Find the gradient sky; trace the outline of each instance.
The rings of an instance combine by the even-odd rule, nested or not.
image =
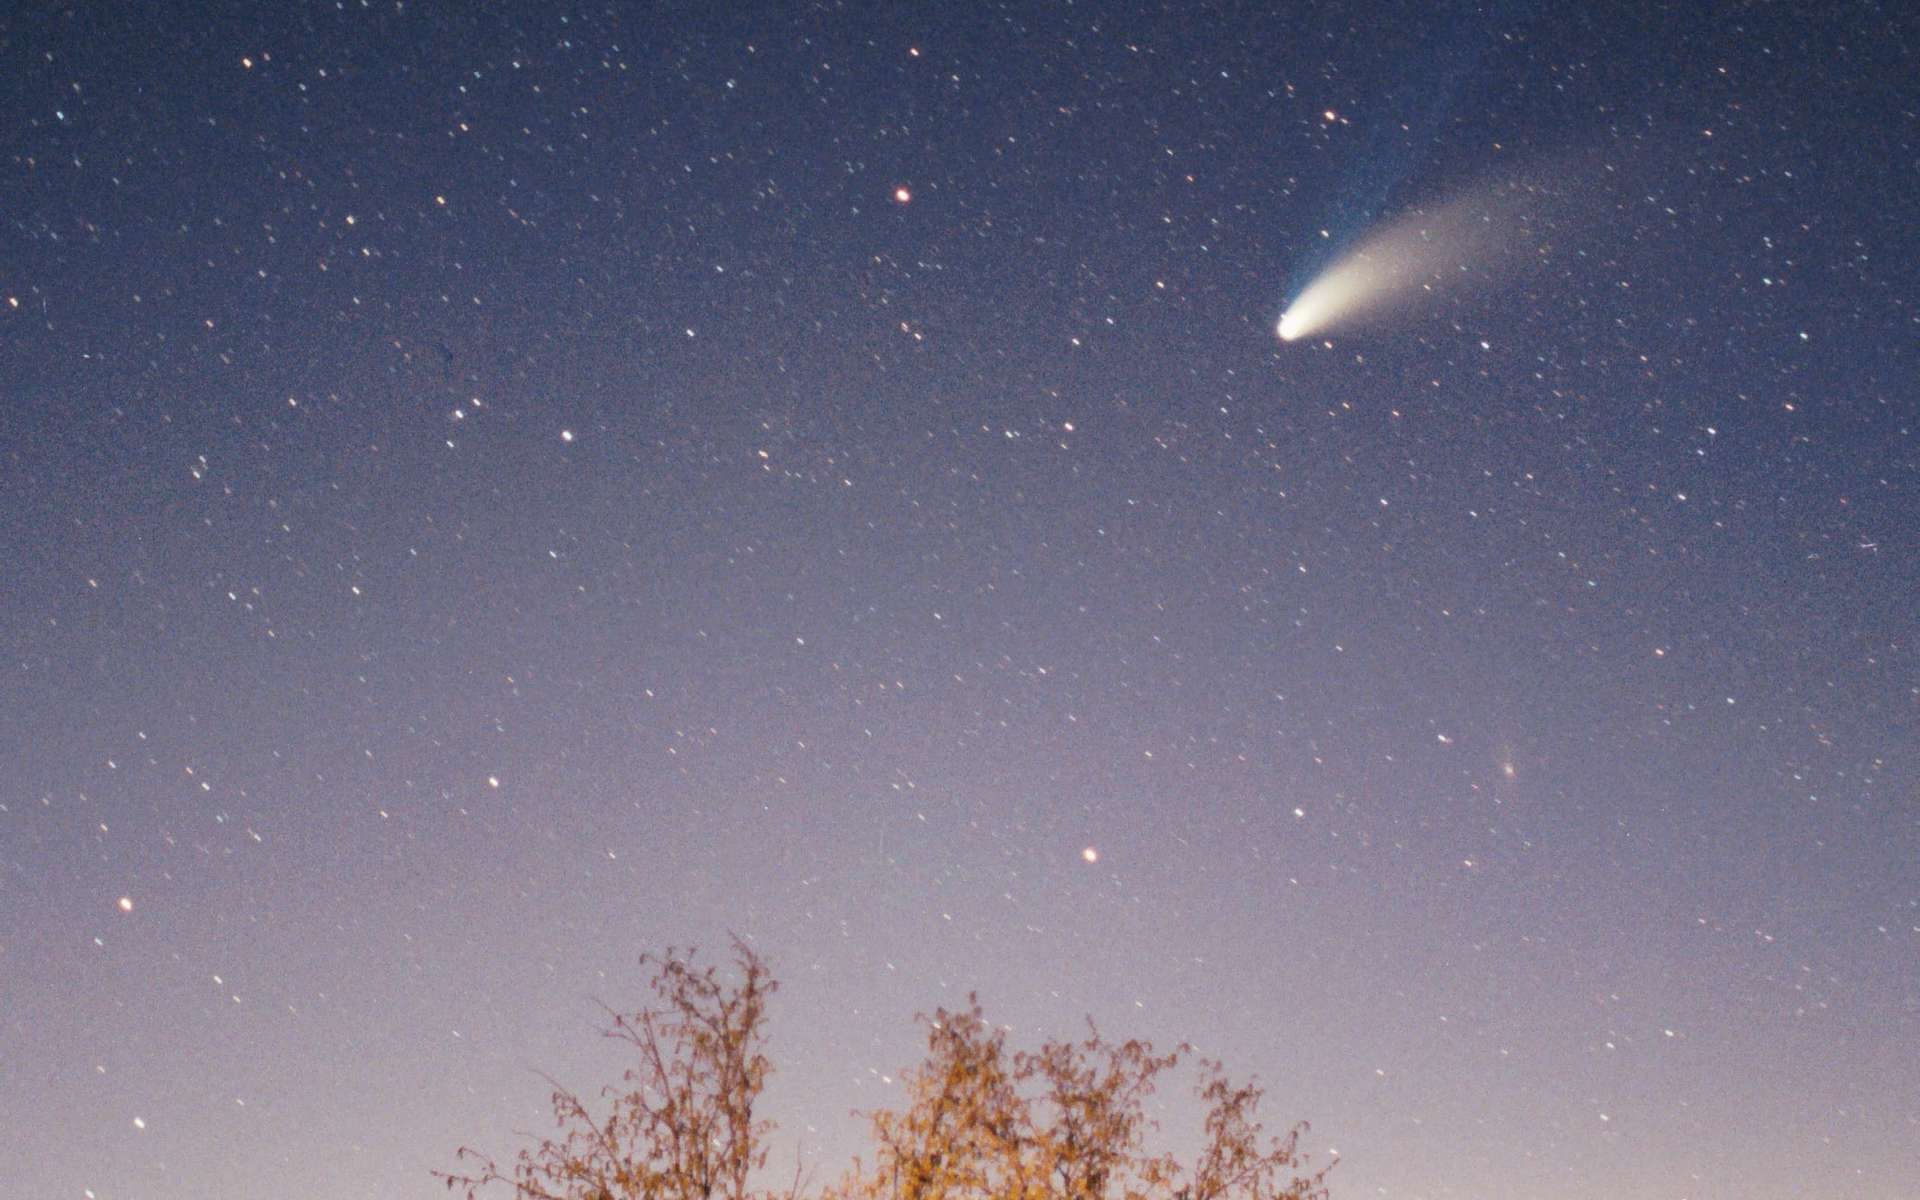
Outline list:
[[[11,5],[0,38],[0,1195],[60,1200],[428,1198],[457,1146],[544,1128],[545,1070],[587,1090],[615,1077],[594,1004],[636,1002],[641,951],[749,937],[784,980],[772,1027],[779,1165],[799,1154],[830,1180],[860,1143],[849,1109],[890,1103],[921,1042],[911,1016],[974,991],[1023,1043],[1077,1026],[1196,1045],[1267,1082],[1273,1120],[1307,1119],[1340,1199],[1910,1200],[1920,1176],[1920,286],[1920,22],[1900,5],[1303,6],[953,5],[408,5]],[[1273,337],[1280,306],[1386,173],[1385,218],[1470,181],[1526,182],[1525,268],[1296,344]],[[1194,1110],[1176,1089],[1157,1110],[1177,1140]]]

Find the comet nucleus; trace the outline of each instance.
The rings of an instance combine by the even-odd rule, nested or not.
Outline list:
[[[1276,332],[1281,341],[1293,341],[1310,331],[1312,324],[1312,313],[1297,300],[1281,316],[1277,324]]]

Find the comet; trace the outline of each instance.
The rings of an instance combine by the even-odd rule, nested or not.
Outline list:
[[[1292,342],[1324,331],[1339,322],[1351,320],[1384,306],[1406,291],[1420,264],[1396,238],[1381,234],[1347,254],[1310,282],[1282,313],[1275,331],[1283,342]]]
[[[1522,209],[1534,189],[1513,183],[1479,186],[1437,205],[1411,209],[1364,236],[1296,293],[1279,318],[1274,332],[1282,342],[1293,342],[1404,308],[1423,297],[1458,288],[1486,286],[1508,278],[1527,260],[1525,252],[1534,239]]]

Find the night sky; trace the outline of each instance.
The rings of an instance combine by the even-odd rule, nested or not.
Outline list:
[[[504,1151],[546,1124],[546,1072],[587,1091],[618,1077],[595,1005],[639,1003],[642,951],[747,938],[775,967],[775,1166],[834,1179],[922,1046],[913,1013],[979,996],[1021,1045],[1081,1028],[1194,1045],[1268,1085],[1270,1121],[1304,1119],[1337,1198],[1911,1199],[1920,1161],[1920,18],[1900,4],[1354,5],[509,5],[11,5],[0,35],[0,1195],[71,1200],[428,1198],[462,1142]],[[1499,210],[1388,307],[1296,342],[1275,337],[1279,314],[1332,254],[1467,196]],[[1177,1086],[1154,1109],[1178,1143],[1197,1111]]]

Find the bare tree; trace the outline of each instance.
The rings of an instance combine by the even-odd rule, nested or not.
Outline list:
[[[1004,1033],[987,1027],[977,1002],[964,1012],[939,1011],[928,1020],[928,1059],[904,1077],[910,1103],[904,1111],[870,1113],[877,1148],[874,1173],[863,1174],[858,1166],[835,1200],[970,1200],[981,1195],[1014,1199],[1026,1195],[1024,1105],[1017,1091],[1016,1064],[1006,1051]]]
[[[1084,1041],[1048,1041],[1032,1052],[1008,1050],[1006,1030],[988,1025],[976,998],[966,1010],[927,1017],[927,1059],[904,1075],[905,1107],[869,1114],[876,1145],[871,1169],[860,1163],[823,1200],[1326,1200],[1327,1166],[1310,1171],[1298,1146],[1304,1123],[1267,1139],[1256,1115],[1265,1092],[1253,1083],[1233,1084],[1215,1062],[1202,1060],[1197,1094],[1206,1110],[1202,1148],[1190,1171],[1168,1153],[1150,1153],[1146,1104],[1160,1077],[1180,1064],[1187,1047],[1159,1055],[1146,1041],[1109,1042],[1091,1025]],[[523,1148],[508,1166],[467,1147],[459,1151],[460,1170],[435,1174],[471,1200],[499,1186],[515,1200],[800,1200],[800,1181],[778,1193],[754,1192],[752,1183],[767,1161],[770,1123],[754,1119],[754,1108],[772,1068],[761,1050],[768,998],[777,986],[759,956],[736,938],[733,978],[674,954],[641,960],[654,968],[654,1004],[633,1013],[613,1012],[605,1035],[626,1045],[636,1059],[617,1085],[602,1090],[606,1114],[598,1117],[580,1095],[555,1083],[551,1101],[558,1133]]]
[[[1017,1056],[1021,1082],[1038,1084],[1038,1095],[1028,1108],[1029,1144],[1047,1200],[1139,1200],[1165,1197],[1179,1170],[1169,1155],[1147,1155],[1144,1142],[1152,1126],[1143,1105],[1154,1089],[1156,1077],[1178,1064],[1179,1051],[1158,1056],[1149,1043],[1137,1040],[1116,1044],[1104,1041],[1089,1020],[1089,1037],[1083,1042],[1048,1041],[1038,1051]]]
[[[460,1169],[434,1174],[472,1200],[499,1184],[516,1200],[763,1200],[751,1190],[752,1175],[766,1164],[770,1123],[754,1119],[754,1107],[773,1068],[762,1051],[767,1000],[778,986],[758,954],[736,937],[732,947],[737,979],[725,979],[715,967],[695,968],[693,955],[642,956],[642,965],[654,967],[655,1004],[628,1014],[607,1009],[611,1022],[602,1035],[626,1045],[637,1061],[624,1072],[621,1084],[601,1089],[607,1112],[597,1117],[583,1096],[555,1082],[551,1102],[558,1133],[521,1150],[507,1167],[472,1147],[459,1149]],[[796,1200],[798,1183],[776,1200]]]
[[[1332,1164],[1308,1172],[1306,1158],[1299,1148],[1299,1138],[1309,1127],[1304,1121],[1292,1125],[1285,1135],[1263,1139],[1264,1129],[1256,1117],[1265,1092],[1253,1082],[1233,1085],[1218,1061],[1202,1060],[1203,1078],[1196,1091],[1209,1111],[1204,1123],[1205,1144],[1189,1179],[1174,1191],[1176,1200],[1326,1200],[1325,1181]]]
[[[1176,1067],[1187,1048],[1160,1055],[1145,1041],[1109,1042],[1091,1027],[1085,1041],[1047,1041],[1036,1052],[1008,1052],[1005,1031],[988,1026],[976,999],[965,1012],[938,1011],[928,1020],[928,1058],[905,1076],[906,1107],[869,1114],[877,1146],[871,1170],[858,1162],[829,1200],[1325,1200],[1328,1166],[1310,1171],[1298,1143],[1306,1124],[1294,1125],[1284,1137],[1265,1138],[1256,1114],[1265,1092],[1254,1083],[1233,1084],[1217,1063],[1202,1059],[1197,1095],[1206,1107],[1203,1147],[1190,1172],[1169,1153],[1149,1153],[1146,1142],[1154,1127],[1144,1108],[1160,1076]]]

